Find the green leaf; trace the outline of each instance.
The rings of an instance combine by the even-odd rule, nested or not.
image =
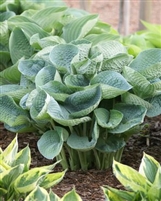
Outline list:
[[[28,201],[35,200],[36,201],[37,200],[50,201],[50,199],[48,193],[45,189],[38,186],[34,189],[33,190],[27,197],[26,197],[24,201]]]
[[[114,109],[119,111],[123,114],[123,118],[121,122],[118,126],[113,129],[109,129],[109,132],[112,133],[116,134],[123,133],[126,131],[127,131],[135,126],[140,124],[143,123],[146,112],[146,108],[142,106],[137,105],[133,105],[121,103],[117,103],[119,104],[114,105]]]
[[[81,17],[64,26],[63,29],[63,33],[62,37],[64,38],[66,42],[70,42],[77,39],[80,39],[87,35],[90,30],[94,27],[98,19],[98,15],[88,15]]]
[[[78,54],[78,49],[75,45],[69,44],[58,44],[60,45],[55,45],[53,49],[50,53],[49,57],[51,61],[57,69],[59,72],[64,74],[68,72],[70,73],[71,71],[71,62],[74,57]]]
[[[94,110],[94,113],[96,117],[98,124],[99,125],[104,128],[111,129],[112,129],[119,125],[123,117],[123,114],[120,112],[116,110],[111,110],[109,111],[104,108],[98,108]]]
[[[99,83],[101,87],[103,95],[102,95],[104,99],[110,99],[118,96],[124,93],[132,88],[132,86],[126,81],[122,75],[114,71],[103,71],[98,74],[92,79],[91,80],[91,84],[95,84]]]
[[[65,100],[65,104],[64,105],[69,112],[71,113],[70,116],[73,117],[82,117],[89,114],[91,112],[98,106],[101,100],[101,91],[99,86],[95,87],[93,87],[85,90],[83,91],[79,91],[72,94]]]
[[[157,33],[161,33],[161,25],[157,24],[159,25],[155,24],[152,24],[145,21],[141,20],[142,24],[149,30],[155,33],[156,32]]]
[[[150,186],[150,184],[147,179],[135,170],[132,168],[122,164],[116,161],[114,161],[113,166],[113,171],[117,179],[123,184],[126,189],[132,191],[137,192],[137,191],[141,192],[145,195],[147,195],[148,190]]]
[[[49,193],[50,201],[60,201],[60,198],[54,193],[53,193],[51,189],[50,189]]]
[[[26,59],[30,58],[33,53],[33,49],[30,45],[29,42],[24,33],[20,28],[16,27],[12,32],[10,36],[9,43],[9,47],[10,51],[11,59],[14,65],[19,59],[21,59],[23,57],[27,58]]]
[[[0,13],[0,21],[2,22],[9,19],[10,18],[16,15],[15,14],[13,11],[7,11],[5,12]]]
[[[41,136],[41,137],[38,142],[37,145],[40,152],[44,157],[48,159],[52,159],[57,156],[60,152],[62,148],[63,144],[63,142],[62,133],[61,133],[56,130],[51,130],[46,132]]]
[[[149,155],[144,153],[139,169],[139,173],[141,174],[145,177],[152,183],[154,183],[154,181],[156,177],[156,175],[160,166],[159,162],[156,161],[153,157]]]
[[[81,197],[76,193],[75,189],[72,190],[64,195],[62,199],[59,201],[73,201],[71,200],[76,201],[82,201]]]
[[[9,125],[9,126],[13,126],[28,125],[28,115],[27,111],[25,111],[17,105],[11,97],[5,95],[5,96],[0,97],[1,106],[0,109],[0,113],[1,113],[0,117],[0,121],[5,123]]]
[[[161,114],[161,95],[157,95],[159,96],[155,96],[151,98],[145,100],[148,101],[152,106],[152,107],[148,109],[147,114],[145,114],[149,117],[152,117],[157,116]]]

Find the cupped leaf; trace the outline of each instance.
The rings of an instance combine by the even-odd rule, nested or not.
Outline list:
[[[0,20],[1,22],[7,20],[11,17],[15,16],[15,13],[12,11],[8,11],[0,13]]]
[[[98,124],[99,125],[104,128],[112,129],[119,125],[119,124],[121,121],[123,117],[123,114],[120,112],[116,110],[111,110],[109,111],[104,108],[98,108],[94,110],[94,113],[96,117]]]
[[[92,79],[91,80],[91,84],[95,84],[99,83],[101,87],[103,95],[102,95],[104,99],[108,99],[116,97],[119,95],[120,95],[131,89],[132,87],[125,79],[122,75],[114,71],[103,71],[98,74]]]
[[[84,16],[79,18],[64,26],[63,28],[63,32],[62,36],[65,40],[66,42],[70,42],[77,39],[80,39],[87,35],[89,31],[93,28],[98,20],[98,15],[86,15]]]
[[[24,33],[20,28],[16,27],[12,32],[10,36],[9,42],[9,46],[11,59],[14,65],[19,59],[21,59],[23,57],[27,58],[26,59],[30,58],[34,51],[32,47],[30,46],[29,42]]]
[[[125,133],[123,132],[127,131],[135,126],[140,124],[143,123],[144,119],[145,116],[147,111],[145,107],[137,105],[126,104],[122,103],[117,103],[119,104],[114,105],[114,109],[119,111],[123,114],[123,118],[121,122],[118,126],[113,129],[109,129],[109,132],[112,133]]]
[[[63,201],[72,201],[70,200],[77,201],[82,201],[81,197],[76,193],[75,189],[72,190],[64,195],[62,199],[60,200]]]
[[[142,98],[145,98],[152,97],[155,91],[155,88],[153,84],[148,81],[145,77],[138,72],[131,68],[126,66],[123,70],[123,74],[127,81],[133,86],[133,90],[135,94]]]
[[[53,50],[50,53],[49,57],[51,61],[57,69],[59,72],[64,74],[68,72],[70,73],[71,71],[71,62],[74,57],[78,54],[78,49],[75,45],[69,44],[61,44],[54,46]]]
[[[145,114],[149,117],[152,117],[157,116],[161,114],[161,95],[157,95],[159,96],[155,96],[151,98],[145,100],[148,101],[152,106],[152,107],[148,109],[147,114]]]
[[[65,100],[64,105],[69,112],[70,110],[70,116],[73,117],[82,117],[89,114],[91,112],[98,106],[101,100],[101,91],[99,86],[97,86],[85,90],[76,92],[72,94]]]

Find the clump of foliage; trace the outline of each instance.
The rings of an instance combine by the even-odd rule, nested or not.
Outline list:
[[[0,148],[0,200],[6,201],[21,200],[29,201],[30,200],[34,200],[55,201],[60,201],[58,200],[64,201],[72,199],[77,200],[81,200],[79,196],[74,189],[66,194],[60,199],[56,194],[51,191],[48,193],[46,189],[48,189],[59,183],[64,177],[65,171],[62,172],[52,173],[53,169],[57,163],[47,166],[37,167],[30,169],[31,159],[30,149],[28,146],[18,152],[18,146],[17,135],[4,151]]]
[[[99,169],[105,169],[112,165],[113,157],[119,161],[126,142],[131,134],[139,131],[139,126],[144,120],[145,114],[151,117],[161,114],[161,97],[160,93],[161,87],[160,81],[161,73],[161,56],[160,58],[161,50],[154,48],[141,53],[134,59],[128,52],[126,48],[119,41],[119,35],[107,24],[99,21],[98,16],[89,14],[82,11],[65,7],[51,7],[38,10],[27,10],[20,15],[10,17],[9,19],[2,22],[4,28],[0,37],[6,36],[6,42],[3,46],[8,48],[8,56],[4,57],[8,62],[1,62],[4,70],[0,72],[1,82],[0,88],[1,92],[0,98],[1,104],[0,111],[1,115],[0,120],[4,122],[5,128],[13,132],[37,132],[40,136],[38,143],[38,148],[42,155],[49,159],[57,158],[61,163],[64,168],[79,169],[87,170],[88,168],[95,167]]]
[[[122,43],[129,48],[128,49],[129,54],[131,54],[135,56],[137,56],[141,51],[152,48],[161,48],[161,39],[160,41],[161,33],[161,25],[156,24],[152,24],[144,21],[141,21],[146,28],[145,30],[138,31],[133,34],[129,35],[130,36],[123,37]]]
[[[131,201],[131,200],[135,201],[139,200],[150,201],[155,201],[153,200],[159,201],[161,198],[161,167],[159,163],[152,157],[147,154],[144,153],[139,169],[139,172],[138,172],[130,167],[127,166],[115,161],[113,163],[113,171],[116,177],[121,183],[125,188],[127,190],[120,190],[107,186],[103,188],[105,196],[106,196],[106,200],[111,201]]]

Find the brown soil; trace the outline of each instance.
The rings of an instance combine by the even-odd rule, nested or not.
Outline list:
[[[81,171],[67,171],[67,172],[64,178],[60,183],[53,187],[54,192],[61,197],[70,190],[74,187],[79,195],[82,197],[83,201],[104,201],[104,196],[102,191],[101,186],[105,185],[109,185],[118,189],[122,188],[121,184],[117,180],[113,174],[111,169],[104,171],[100,171],[93,169],[86,172]],[[141,134],[142,135],[138,134],[131,137],[127,144],[123,153],[122,159],[122,163],[126,164],[138,170],[139,165],[144,152],[152,156],[161,163],[161,116],[158,117],[151,119],[146,119],[144,124],[148,124]],[[37,149],[36,143],[39,138],[34,134],[19,134],[18,139],[20,150],[28,144],[31,149],[32,159],[32,167],[46,165],[54,162],[50,160],[47,160],[41,156]],[[0,147],[4,150],[5,148],[11,141],[15,136],[15,134],[5,130],[2,124],[0,126]],[[59,164],[54,171],[61,171],[62,169]]]

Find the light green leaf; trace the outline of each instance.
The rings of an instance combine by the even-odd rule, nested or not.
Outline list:
[[[27,58],[26,59],[30,58],[33,53],[33,49],[30,45],[29,42],[24,33],[20,28],[16,27],[12,32],[10,36],[9,43],[9,47],[10,51],[11,59],[14,65],[19,59],[21,59],[23,57]]]
[[[119,111],[123,114],[123,118],[121,122],[118,126],[113,129],[109,129],[109,132],[112,133],[125,133],[123,132],[127,131],[135,126],[140,124],[143,123],[145,115],[146,115],[146,111],[147,111],[145,107],[137,105],[133,105],[121,103],[117,103],[119,104],[114,105],[114,109]]]
[[[108,99],[116,97],[119,95],[120,95],[131,89],[132,87],[125,79],[121,74],[114,71],[112,71],[108,70],[110,71],[105,71],[101,72],[98,74],[92,79],[91,80],[91,84],[97,84],[97,83],[101,84],[101,87],[103,95],[102,95],[104,99]]]
[[[159,25],[155,24],[152,24],[145,21],[141,20],[142,24],[149,30],[155,33],[156,32],[157,33],[161,33],[161,25],[157,24]]]
[[[57,156],[60,152],[62,148],[63,144],[63,142],[62,133],[61,133],[56,130],[51,130],[46,132],[41,136],[41,137],[38,142],[37,145],[40,152],[44,157],[48,159],[52,159]]]
[[[5,47],[7,51],[8,50],[9,40],[9,35],[10,35],[8,27],[7,20],[3,21],[5,22],[0,22],[0,45],[5,46],[4,49]]]
[[[133,90],[136,95],[142,98],[145,98],[152,97],[155,91],[155,89],[153,85],[142,75],[138,72],[131,68],[126,66],[123,70],[123,74],[127,81],[133,86]]]
[[[82,201],[81,197],[76,193],[75,189],[72,190],[64,195],[62,199],[59,201]]]
[[[59,72],[64,74],[68,72],[70,73],[72,69],[71,68],[71,62],[74,57],[78,54],[78,49],[75,45],[69,44],[58,44],[60,45],[55,45],[53,49],[50,53],[49,57],[51,62],[52,62]]]
[[[62,37],[64,38],[66,42],[70,42],[77,39],[80,39],[87,35],[89,31],[93,28],[98,20],[98,15],[88,15],[81,17],[64,26],[63,29],[63,33]]]
[[[159,96],[155,96],[151,98],[145,100],[148,101],[152,106],[152,107],[148,109],[147,114],[145,114],[149,117],[152,117],[157,116],[161,114],[161,95],[157,95]]]
[[[50,199],[48,193],[45,189],[38,186],[34,189],[33,188],[33,192],[32,190],[31,193],[26,197],[24,201],[28,201],[35,200],[36,201],[41,200],[46,201],[50,201]]]
[[[1,105],[0,110],[0,121],[5,123],[9,125],[9,126],[13,126],[28,125],[28,112],[23,110],[23,109],[18,106],[11,97],[5,95],[5,96],[0,97],[0,101]]]
[[[149,155],[144,153],[139,169],[139,173],[141,174],[145,177],[152,183],[154,183],[154,181],[156,177],[156,175],[160,166],[159,162],[156,161],[153,157]]]
[[[74,93],[70,95],[69,96],[65,101],[64,105],[67,110],[71,113],[70,116],[78,118],[79,117],[83,117],[93,111],[99,104],[101,100],[101,91],[99,86],[95,87],[93,87],[85,90],[83,91],[79,91]]]
[[[113,166],[113,171],[117,179],[123,184],[126,189],[132,191],[137,192],[137,191],[141,192],[145,195],[147,195],[148,190],[150,186],[150,184],[147,179],[135,170],[132,168],[122,164],[116,161],[114,161]]]

